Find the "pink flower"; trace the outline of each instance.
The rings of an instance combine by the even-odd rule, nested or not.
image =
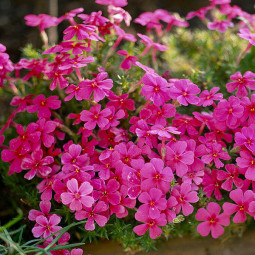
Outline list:
[[[229,215],[228,217],[225,213],[220,214],[221,208],[218,204],[214,202],[210,202],[207,206],[207,210],[203,208],[198,209],[198,210],[195,217],[199,221],[205,221],[197,226],[197,231],[203,236],[207,236],[211,231],[211,234],[213,238],[217,238],[223,234],[225,229],[221,226],[228,226],[230,223]]]
[[[204,7],[199,9],[200,10],[189,12],[186,17],[187,20],[191,19],[196,16],[200,19],[203,20],[205,20],[205,16],[208,11],[209,10],[213,7],[209,6],[208,7]]]
[[[227,20],[221,20],[219,21],[209,22],[207,25],[208,29],[212,30],[216,30],[220,32],[221,33],[223,33],[227,31],[228,27],[234,27],[234,24],[231,22]]]
[[[154,187],[159,189],[165,193],[167,193],[170,189],[170,183],[173,179],[173,175],[172,171],[170,167],[165,167],[164,169],[164,162],[160,159],[156,158],[152,158],[154,159],[151,159],[150,163],[146,163],[141,170],[141,176],[143,180],[142,181],[141,186],[142,190],[147,191]]]
[[[72,41],[65,41],[60,44],[60,47],[62,47],[61,52],[67,52],[71,50],[72,50],[72,54],[75,55],[83,54],[85,50],[86,51],[91,51],[91,48],[89,47],[84,47],[85,43],[78,42]]]
[[[182,209],[183,214],[186,216],[190,215],[193,211],[194,209],[192,205],[189,203],[194,203],[198,202],[199,198],[196,191],[192,191],[191,189],[191,185],[187,183],[183,183],[179,186],[174,186],[174,187],[171,193],[171,196],[175,197],[178,204],[176,205],[175,206],[176,210],[174,211],[178,214],[181,210]]]
[[[69,84],[67,80],[63,75],[69,75],[72,71],[72,69],[68,69],[64,70],[59,69],[57,70],[53,70],[47,73],[49,79],[53,79],[50,85],[50,90],[54,90],[57,86],[58,84],[60,88],[64,88],[68,86]]]
[[[28,219],[31,221],[35,221],[38,216],[42,216],[41,215],[46,217],[51,216],[49,213],[51,208],[51,204],[50,201],[41,201],[39,205],[41,211],[40,211],[33,209],[29,211]]]
[[[169,92],[169,85],[166,80],[159,76],[156,76],[149,73],[147,73],[143,76],[142,81],[144,84],[143,88],[142,86],[141,94],[146,97],[144,98],[147,100],[151,100],[156,106],[160,106],[170,99]]]
[[[56,226],[60,223],[61,219],[61,217],[55,214],[52,214],[48,220],[45,216],[39,215],[41,216],[36,217],[36,223],[37,223],[33,229],[32,230],[33,235],[37,238],[39,237],[46,238],[50,235],[61,229],[61,227],[60,226]]]
[[[186,150],[187,146],[187,143],[184,141],[179,141],[174,144],[174,149],[173,149],[168,146],[166,146],[166,157],[167,163],[168,165],[173,167],[173,170],[177,170],[176,171],[177,176],[181,177],[188,172],[188,165],[189,165],[193,164],[194,160],[194,152],[192,151],[188,151]]]
[[[216,199],[219,200],[222,198],[222,194],[221,194],[220,190],[222,183],[223,182],[219,180],[217,174],[218,174],[218,170],[216,169],[213,169],[210,174],[205,171],[202,186],[203,184],[204,192],[208,198],[211,197],[213,192]]]
[[[236,158],[237,165],[241,168],[245,169],[245,178],[249,180],[255,181],[255,160],[248,151],[240,151],[240,155],[241,157]],[[241,188],[240,186],[239,188]]]
[[[47,156],[43,158],[43,152],[40,148],[40,150],[32,152],[31,157],[30,155],[24,158],[21,165],[22,169],[31,169],[24,177],[29,180],[31,180],[35,175],[37,173],[41,176],[45,177],[49,174],[51,173],[52,169],[49,165],[53,163],[54,162],[54,158],[50,156]]]
[[[66,35],[62,38],[65,40],[69,40],[71,39],[76,35],[78,40],[81,41],[84,39],[86,39],[90,38],[90,33],[93,33],[96,29],[96,27],[91,25],[77,24],[79,25],[71,26],[70,26],[63,31],[63,33]]]
[[[255,46],[255,33],[251,33],[249,29],[245,28],[244,29],[240,29],[240,33],[238,33],[236,34],[240,36],[240,37],[245,39],[249,41],[249,45],[250,44]]]
[[[190,80],[186,79],[181,79],[174,82],[174,86],[170,88],[170,92],[171,98],[176,99],[181,104],[186,106],[189,104],[195,104],[195,105],[199,103],[199,98],[194,95],[201,93],[200,92],[200,90],[197,85],[193,84]]]
[[[241,130],[241,132],[237,132],[235,133],[235,137],[236,145],[240,146],[244,145],[247,149],[253,152],[254,150],[255,152],[255,124],[252,124],[248,127],[243,127]]]
[[[125,60],[121,63],[120,67],[123,69],[129,70],[130,69],[132,64],[136,66],[136,62],[138,59],[137,57],[130,55],[129,55],[127,51],[123,50],[121,50],[117,51],[117,53],[118,55],[125,56]]]
[[[233,218],[233,222],[236,223],[242,223],[246,221],[247,217],[246,218],[246,213],[249,213],[249,204],[255,199],[253,191],[249,190],[248,190],[244,192],[240,189],[236,189],[236,190],[231,191],[229,197],[237,204],[229,203],[227,202],[223,204],[224,213],[228,214],[226,215],[231,215],[236,212],[235,216]]]
[[[93,231],[95,229],[95,225],[94,221],[101,227],[105,226],[108,220],[106,216],[102,215],[101,213],[105,212],[108,208],[108,206],[102,201],[100,201],[94,205],[93,206],[92,208],[86,208],[86,210],[81,210],[76,212],[75,215],[76,220],[82,220],[88,218],[88,219],[85,225],[85,229],[89,231]]]
[[[218,92],[220,88],[218,87],[213,87],[210,91],[210,92],[207,90],[203,90],[201,94],[200,95],[200,101],[198,105],[200,106],[202,105],[204,107],[215,104],[214,103],[214,100],[221,100],[223,98],[223,94],[221,93],[216,93]]]
[[[96,0],[97,5],[98,4],[105,5],[112,5],[118,7],[123,7],[127,5],[127,3],[128,5],[127,0]]]
[[[211,147],[206,148],[206,151],[210,154],[208,155],[203,155],[201,159],[204,163],[209,164],[213,161],[214,161],[216,167],[219,168],[224,166],[224,164],[219,160],[222,159],[227,160],[231,159],[231,158],[228,153],[222,150],[222,145],[218,144],[219,143],[215,143],[210,146]]]
[[[230,76],[230,79],[234,81],[226,84],[227,90],[229,93],[233,92],[238,87],[236,95],[238,97],[243,97],[247,96],[248,93],[246,87],[250,89],[255,90],[255,82],[254,77],[255,79],[255,73],[251,72],[252,71],[248,71],[246,72],[245,72],[243,76],[242,76],[240,72],[236,72],[236,73]]]
[[[64,172],[71,168],[73,166],[83,167],[87,164],[89,159],[88,159],[87,155],[81,155],[82,149],[82,148],[79,144],[77,145],[73,144],[69,146],[68,151],[69,152],[63,153],[63,154],[61,158],[61,163],[64,165],[62,169]]]
[[[88,112],[88,110],[84,110],[81,112],[81,116],[80,118],[81,120],[86,122],[84,125],[84,127],[90,130],[93,130],[96,126],[97,124],[102,130],[109,122],[109,120],[105,117],[107,117],[111,114],[111,110],[107,108],[100,111],[101,109],[101,105],[99,104],[92,106]]]
[[[241,99],[241,103],[244,108],[243,117],[242,115],[242,120],[246,120],[248,117],[248,125],[253,124],[255,124],[255,94],[252,94],[250,98],[250,100],[248,97],[244,97]]]
[[[239,173],[238,168],[233,164],[229,164],[225,166],[226,171],[220,170],[218,172],[217,177],[219,181],[227,180],[222,184],[221,188],[228,191],[231,191],[233,187],[233,183],[237,186],[235,187],[241,188],[243,185],[243,180],[239,178],[238,179]]]
[[[31,14],[25,16],[26,24],[26,25],[31,26],[39,26],[39,28],[41,32],[47,28],[58,25],[59,21],[58,22],[58,18],[49,16],[50,15],[44,14],[39,14],[38,16]]]
[[[50,118],[51,114],[50,108],[51,109],[55,110],[59,108],[60,108],[61,104],[61,102],[62,101],[58,100],[58,96],[51,96],[45,99],[45,96],[41,94],[33,99],[32,101],[32,105],[31,105],[27,107],[27,111],[30,113],[38,111],[38,118]]]
[[[170,127],[165,127],[159,124],[155,124],[157,125],[152,126],[150,131],[148,131],[148,133],[153,134],[157,134],[159,137],[164,138],[169,138],[173,137],[168,133],[179,134],[181,133],[174,127],[168,126]]]
[[[91,207],[94,202],[94,201],[93,197],[87,195],[89,194],[93,191],[93,187],[91,186],[89,182],[83,182],[80,187],[78,187],[78,183],[76,179],[73,178],[67,182],[68,191],[61,194],[62,203],[66,205],[69,205],[71,210],[75,210],[77,211],[81,210],[83,205],[87,207]]]
[[[160,217],[160,215],[161,211],[165,210],[167,206],[167,202],[165,198],[161,196],[163,195],[161,189],[151,188],[149,192],[142,192],[139,197],[138,199],[141,203],[145,203],[139,207],[139,211],[143,214],[145,214],[148,210],[149,212],[149,217],[153,219],[156,219]]]
[[[148,229],[149,229],[150,238],[152,239],[156,239],[157,237],[161,235],[162,231],[158,226],[165,226],[167,223],[166,217],[164,213],[160,214],[159,218],[155,219],[150,218],[149,216],[149,212],[147,211],[146,213],[138,211],[135,215],[135,219],[138,221],[144,222],[146,224],[137,225],[139,226],[134,227],[133,231],[138,235],[141,236],[145,234]]]
[[[82,86],[80,90],[80,93],[83,99],[89,99],[91,95],[92,91],[94,95],[94,101],[97,102],[101,101],[106,95],[107,91],[111,90],[111,89],[113,86],[113,81],[110,79],[106,79],[108,75],[106,72],[104,72],[97,74],[97,77],[92,80],[88,80],[88,79],[85,80],[80,82],[79,86]]]

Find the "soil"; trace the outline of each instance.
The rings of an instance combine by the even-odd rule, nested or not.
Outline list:
[[[170,240],[162,245],[157,251],[152,251],[148,253],[142,252],[135,253],[137,255],[255,255],[255,232],[253,231],[251,232],[246,232],[243,237],[223,243],[221,241],[212,239],[208,237],[199,239],[185,238]],[[89,244],[85,246],[84,251],[89,254],[94,255],[128,255],[123,250],[120,244],[110,241],[101,241],[97,244]]]

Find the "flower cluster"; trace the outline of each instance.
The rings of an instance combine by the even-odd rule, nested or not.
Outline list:
[[[77,221],[86,219],[85,230],[95,231],[96,225],[103,228],[112,217],[125,218],[132,209],[138,224],[132,229],[139,237],[149,231],[150,238],[154,239],[161,235],[163,226],[173,222],[179,215],[188,216],[195,212],[196,221],[204,221],[197,226],[197,230],[203,237],[210,233],[215,239],[224,233],[224,226],[228,226],[231,220],[235,223],[245,222],[248,216],[255,217],[255,99],[251,91],[255,89],[255,73],[248,71],[243,74],[237,72],[232,74],[226,88],[229,93],[237,92],[224,99],[219,87],[214,87],[209,91],[194,83],[189,79],[180,79],[159,75],[157,70],[143,64],[143,58],[152,49],[152,64],[156,62],[158,51],[165,51],[169,48],[144,34],[131,35],[120,28],[122,21],[129,25],[131,17],[123,8],[127,1],[97,0],[98,4],[108,5],[109,18],[103,17],[101,11],[83,15],[83,8],[73,10],[58,19],[43,14],[26,16],[27,25],[38,26],[44,38],[45,48],[41,59],[21,59],[16,65],[11,62],[4,46],[0,43],[0,86],[9,86],[16,95],[11,103],[16,109],[0,132],[1,157],[4,162],[10,162],[9,175],[16,173],[25,173],[24,177],[28,180],[35,178],[38,182],[37,188],[41,198],[40,211],[32,209],[29,214],[29,219],[36,222],[32,232],[35,238],[48,238],[47,243],[53,240],[52,234],[61,229],[58,225],[62,219],[58,214],[50,214],[52,204],[62,204],[69,208]],[[197,16],[203,21],[208,10],[219,11],[226,16],[226,20],[208,22],[208,28],[225,32],[227,28],[233,26],[232,20],[236,17],[250,17],[246,13],[223,0],[212,1],[210,6],[189,14],[187,19]],[[135,21],[150,30],[155,29],[159,39],[174,26],[188,27],[188,23],[164,10],[158,10],[153,13],[147,12],[140,15]],[[128,76],[128,72],[135,69],[140,76],[126,91],[121,90],[110,71],[109,60],[114,57],[119,59],[121,72]],[[49,48],[44,29],[58,24],[67,19],[71,25],[64,30],[63,42]],[[2,144],[4,139],[3,132],[10,126],[16,127],[17,136],[9,141],[9,148]],[[14,122],[14,118],[20,112],[33,116],[34,121],[24,124]],[[200,112],[194,111],[192,116],[182,113],[186,106],[203,107]],[[121,41],[129,45],[143,45],[140,54],[122,46]],[[199,208],[201,193],[208,199],[206,208]],[[22,94],[19,85],[21,79],[31,94]],[[68,233],[59,240],[63,245],[71,238]],[[227,201],[222,203],[223,193],[228,194]],[[36,84],[29,82],[37,79],[43,81]],[[166,22],[165,30],[160,22]],[[22,78],[20,70],[27,74]],[[75,249],[71,254],[80,254]],[[103,55],[107,46],[109,51]],[[83,23],[76,23],[79,18]],[[119,66],[114,66],[115,73]],[[106,44],[112,39],[112,44]],[[71,126],[70,119],[74,119]],[[15,75],[10,75],[15,70]]]

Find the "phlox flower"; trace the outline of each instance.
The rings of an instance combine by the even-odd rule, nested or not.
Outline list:
[[[27,107],[27,111],[30,113],[38,111],[38,118],[50,118],[51,114],[51,109],[55,110],[60,108],[61,104],[61,102],[62,101],[58,100],[58,96],[51,96],[47,98],[42,94],[40,95],[39,95],[32,100],[32,104],[31,105]]]
[[[29,211],[28,219],[31,221],[35,221],[38,216],[42,216],[41,215],[46,217],[47,219],[50,215],[51,217],[51,214],[49,214],[51,208],[51,204],[50,201],[41,201],[39,204],[40,210],[42,211],[40,211],[33,209]]]
[[[229,216],[223,213],[220,214],[221,209],[220,205],[214,202],[210,202],[207,206],[207,210],[204,208],[199,208],[195,216],[197,221],[205,221],[197,226],[197,231],[203,236],[207,236],[211,231],[211,234],[213,238],[217,238],[223,234],[225,229],[221,226],[227,226],[231,223],[230,222]]]
[[[177,128],[169,126],[170,127],[165,127],[159,124],[155,124],[157,125],[152,126],[150,131],[147,132],[151,134],[156,134],[161,138],[170,138],[173,137],[169,134],[171,133],[176,134],[180,134],[180,133],[177,129]]]
[[[107,108],[100,111],[101,109],[101,105],[99,104],[92,106],[88,112],[88,110],[84,110],[81,112],[81,116],[80,119],[85,122],[84,127],[90,130],[93,130],[96,126],[97,124],[102,130],[109,122],[110,121],[106,118],[111,114],[111,110]]]
[[[250,100],[248,97],[244,97],[241,99],[241,103],[244,108],[243,117],[242,115],[242,120],[246,120],[248,117],[248,125],[253,124],[255,124],[255,94],[252,94],[250,98]]]
[[[164,126],[167,124],[166,118],[170,118],[175,116],[176,111],[175,107],[171,104],[165,104],[167,103],[163,104],[162,108],[158,107],[159,106],[152,105],[151,111],[152,109],[152,114],[151,118],[155,123],[156,124],[160,124]]]
[[[40,148],[40,150],[32,152],[32,154],[24,158],[21,165],[22,169],[31,169],[24,177],[29,180],[31,180],[35,175],[37,173],[41,176],[45,177],[49,174],[51,173],[52,169],[49,165],[53,163],[54,162],[54,158],[50,156],[43,157],[43,152]]]
[[[150,238],[152,239],[156,239],[157,237],[161,235],[162,231],[160,227],[157,226],[164,226],[168,223],[167,222],[165,214],[161,213],[159,217],[157,219],[153,219],[149,217],[149,213],[148,211],[146,212],[147,213],[138,211],[135,215],[135,219],[138,221],[146,223],[144,224],[139,225],[135,227],[134,227],[133,231],[138,235],[141,236],[145,234],[148,229],[149,229]]]
[[[57,226],[60,222],[61,221],[61,217],[55,214],[53,214],[47,219],[45,216],[41,215],[37,217],[36,218],[36,223],[37,223],[33,229],[32,230],[33,235],[37,238],[39,237],[46,238],[57,231],[61,229],[63,227]]]
[[[199,94],[201,90],[199,89],[197,85],[193,84],[190,80],[186,79],[181,79],[174,82],[174,87],[173,85],[170,89],[170,94],[172,99],[177,99],[177,101],[181,104],[186,106],[189,104],[195,104],[195,105],[199,103],[199,98],[195,96],[195,95]]]
[[[193,211],[194,209],[192,205],[189,203],[194,203],[198,202],[199,198],[196,191],[192,191],[191,189],[191,185],[188,183],[183,183],[180,185],[174,186],[174,187],[171,193],[171,196],[175,197],[177,202],[177,205],[175,205],[175,213],[179,214],[178,213],[182,210],[183,214],[186,216],[190,215]]]
[[[101,227],[105,226],[108,220],[106,216],[102,215],[102,213],[106,211],[108,208],[108,207],[104,202],[100,201],[99,202],[95,204],[90,208],[85,207],[85,209],[81,210],[76,212],[75,215],[76,220],[82,220],[87,218],[87,221],[85,225],[85,229],[89,231],[93,231],[95,229],[95,225],[94,221]]]
[[[222,195],[220,191],[222,183],[223,182],[219,180],[217,174],[218,176],[218,169],[212,169],[211,173],[208,173],[206,170],[205,172],[202,184],[204,193],[205,193],[208,198],[211,197],[213,192],[216,199],[218,200],[222,199]]]
[[[240,33],[238,33],[236,34],[240,36],[240,37],[245,39],[248,40],[250,45],[254,45],[255,47],[255,33],[251,33],[249,29],[245,28],[244,29],[240,29]]]
[[[138,200],[142,203],[144,204],[139,207],[139,211],[143,214],[144,214],[149,211],[149,217],[153,219],[156,219],[160,217],[160,215],[161,211],[165,210],[167,206],[167,202],[165,198],[161,196],[164,195],[160,189],[152,188],[149,190],[149,194],[148,192],[143,192],[139,195]]]
[[[247,88],[254,90],[255,88],[255,73],[254,73],[250,71],[246,71],[242,77],[242,74],[240,72],[236,72],[236,73],[230,76],[230,79],[234,81],[226,84],[227,90],[230,94],[231,93],[237,88],[237,91],[236,96],[239,97],[244,97],[248,95]]]
[[[219,21],[209,22],[207,25],[208,29],[212,30],[216,30],[220,32],[221,33],[223,33],[227,31],[228,27],[234,27],[234,24],[231,22],[227,20],[221,20]]]
[[[205,16],[207,13],[212,7],[210,6],[206,7],[205,7],[198,9],[200,10],[190,12],[187,14],[186,19],[189,20],[196,16],[201,20],[205,20]]]
[[[151,100],[156,106],[160,106],[170,99],[169,93],[169,89],[168,87],[169,85],[165,79],[159,76],[156,76],[149,73],[147,73],[143,76],[142,81],[144,84],[143,88],[142,86],[141,94],[146,97],[144,98],[147,100]]]
[[[167,220],[169,223],[174,222],[172,221],[176,218],[176,214],[175,211],[176,207],[175,207],[178,203],[175,197],[174,196],[170,196],[168,200],[167,201],[167,206],[166,210],[163,211],[163,212],[166,216]]]
[[[114,28],[118,37],[113,46],[113,49],[117,48],[117,47],[123,39],[129,41],[134,42],[138,41],[137,40],[133,34],[126,33],[125,31],[118,26],[116,25],[114,25]]]
[[[127,5],[127,3],[128,5],[127,0],[96,0],[97,5],[98,4],[105,5],[112,5],[118,7],[123,7]]]
[[[75,55],[83,54],[84,51],[91,51],[91,48],[89,47],[83,46],[86,44],[84,43],[72,41],[65,41],[60,44],[60,46],[63,48],[59,51],[63,52],[67,52],[71,50],[72,50],[72,54]]]
[[[203,155],[201,158],[201,159],[204,163],[208,164],[212,163],[213,160],[214,162],[216,167],[219,168],[224,166],[224,165],[220,160],[220,159],[227,160],[231,159],[231,158],[227,152],[222,150],[222,145],[217,143],[215,143],[210,146],[206,148],[206,150],[208,153],[208,155]]]
[[[142,180],[141,185],[142,190],[147,191],[154,187],[160,189],[162,192],[167,193],[170,189],[170,183],[173,179],[173,173],[170,167],[165,167],[164,169],[164,163],[161,159],[157,158],[152,158],[154,159],[151,159],[150,163],[146,163],[142,168],[140,173],[141,173]]]
[[[105,79],[109,76],[108,75],[106,72],[102,72],[96,75],[98,76],[92,80],[87,79],[83,81],[80,82],[79,86],[82,86],[80,91],[80,95],[81,93],[83,99],[89,99],[93,91],[94,98],[94,101],[97,102],[101,101],[106,95],[106,92],[110,90],[113,86],[113,81],[110,79]]]
[[[122,8],[111,5],[109,6],[108,7],[108,12],[114,23],[118,25],[119,24],[124,20],[126,26],[130,26],[130,23],[132,19],[131,15],[126,11]]]
[[[186,150],[187,146],[187,143],[184,141],[179,141],[174,144],[174,148],[173,149],[168,146],[166,146],[166,156],[167,164],[173,168],[173,170],[177,170],[176,171],[177,176],[181,177],[188,172],[188,165],[191,165],[194,161],[194,152],[192,151],[188,151]]]
[[[202,105],[204,107],[215,104],[214,103],[214,100],[221,100],[223,98],[223,94],[221,93],[216,93],[221,89],[218,87],[213,87],[210,91],[210,92],[207,90],[203,90],[200,95],[200,102],[197,104],[200,106]]]
[[[65,34],[63,38],[64,40],[68,40],[72,39],[76,34],[78,40],[81,41],[84,39],[86,39],[90,38],[90,33],[93,33],[96,29],[96,27],[91,25],[77,24],[79,25],[71,26],[70,26],[63,31],[64,35]]]
[[[139,59],[135,56],[129,55],[127,51],[123,50],[119,50],[118,52],[117,50],[117,54],[123,56],[125,56],[125,60],[121,63],[120,67],[123,69],[129,70],[131,67],[131,65],[135,65],[136,67],[136,61]]]
[[[255,158],[247,151],[243,150],[239,152],[241,157],[236,158],[236,160],[237,164],[240,168],[245,169],[245,178],[249,180],[255,181]],[[239,188],[241,188],[240,186]]]
[[[125,111],[120,109],[120,110],[116,112],[114,107],[107,107],[111,110],[111,114],[106,118],[110,121],[109,122],[104,128],[106,130],[110,128],[111,127],[115,127],[119,125],[120,121],[117,120],[119,119],[123,119],[125,115]]]
[[[236,132],[235,135],[235,141],[237,146],[241,146],[243,145],[249,150],[252,152],[255,151],[255,124],[251,124],[251,125],[247,127],[243,127],[241,130],[241,132]]]
[[[71,210],[75,210],[77,211],[81,210],[83,205],[89,208],[93,205],[94,201],[93,197],[89,196],[88,195],[93,191],[93,187],[91,186],[89,182],[83,182],[79,188],[77,180],[73,178],[72,180],[67,181],[67,185],[68,191],[61,194],[62,203],[69,206]]]
[[[53,79],[51,83],[49,88],[53,91],[57,86],[58,84],[61,89],[67,87],[69,84],[67,80],[63,75],[69,75],[72,71],[72,69],[70,67],[69,69],[61,70],[62,69],[54,70],[53,70],[47,73],[49,79]]]
[[[250,190],[248,190],[244,192],[240,189],[236,189],[231,191],[229,196],[236,204],[231,203],[227,202],[223,204],[224,213],[228,214],[226,215],[231,215],[236,212],[235,216],[233,218],[233,222],[236,223],[241,223],[245,222],[247,218],[246,213],[250,214],[249,209],[249,204],[253,201],[255,200],[254,192]]]
[[[243,185],[243,181],[240,177],[239,179],[239,172],[237,167],[233,164],[227,164],[225,167],[226,171],[220,170],[218,171],[217,178],[221,181],[226,180],[226,181],[222,183],[221,188],[228,191],[231,191],[233,187],[233,183],[234,183],[236,187],[241,188]]]

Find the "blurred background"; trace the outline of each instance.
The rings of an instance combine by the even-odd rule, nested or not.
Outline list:
[[[94,0],[17,0],[0,0],[0,42],[7,46],[7,51],[10,55],[13,62],[18,61],[21,53],[20,49],[28,43],[32,43],[36,47],[41,47],[41,40],[38,29],[33,27],[29,27],[25,25],[24,16],[28,14],[41,14],[39,13],[49,14],[53,16],[61,16],[66,12],[76,8],[83,7],[85,13],[89,13],[93,11],[104,10],[104,15],[107,15],[106,7],[101,5],[96,4]],[[143,12],[148,11],[153,11],[159,8],[165,9],[171,12],[177,12],[184,18],[189,11],[196,10],[209,4],[209,0],[128,0],[129,5],[124,8],[132,15],[133,19]],[[245,11],[251,13],[255,13],[254,4],[255,6],[255,0],[232,0],[232,5],[238,5]],[[141,32],[143,28],[139,25],[134,23],[130,26]],[[190,21],[193,26],[195,26],[200,23],[195,19]],[[68,24],[66,23],[58,28],[59,32],[63,30]]]

